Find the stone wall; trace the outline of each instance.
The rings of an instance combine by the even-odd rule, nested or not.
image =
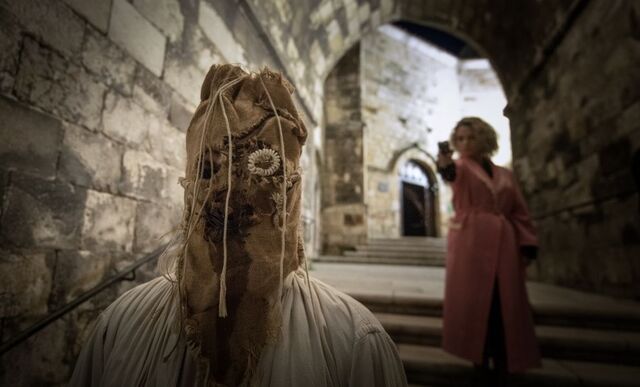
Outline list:
[[[264,40],[261,26],[246,3],[240,8],[235,2],[120,0],[85,0],[19,1],[0,0],[0,221],[0,336],[3,342],[164,243],[163,236],[180,224],[183,192],[177,181],[183,174],[185,158],[185,130],[199,99],[200,84],[213,63],[236,62],[255,68],[266,65],[285,71],[275,49]],[[152,264],[139,271],[135,281],[121,283],[96,297],[2,357],[0,385],[63,385],[68,378],[79,350],[98,313],[122,292],[157,275]],[[310,137],[302,162],[305,169],[305,225],[315,225],[315,123],[319,118],[307,114]],[[305,231],[308,245],[314,247],[313,232]],[[298,85],[297,101],[301,102],[306,89]],[[308,106],[301,104],[302,113],[309,113]]]
[[[543,71],[522,90],[521,98],[510,100],[509,114],[514,132],[513,140],[514,166],[523,184],[523,188],[539,226],[541,241],[541,256],[538,262],[538,278],[545,281],[622,296],[640,297],[640,215],[638,188],[634,183],[631,167],[632,156],[640,147],[640,71],[640,3],[623,1],[607,2],[592,1],[575,21],[573,26],[548,59]]]
[[[363,124],[361,110],[361,73],[360,48],[357,44],[340,60],[325,82],[324,151],[324,167],[322,173],[322,249],[325,254],[336,254],[366,240],[366,216],[364,202],[364,185]]]
[[[401,204],[399,170],[410,159],[417,161],[427,169],[434,178],[434,183],[444,188],[443,182],[437,183],[433,158],[437,152],[437,141],[446,140],[453,122],[460,117],[461,102],[456,58],[394,26],[388,25],[379,28],[374,32],[363,37],[362,43],[363,71],[363,119],[365,126],[365,151],[368,221],[368,238],[401,237]],[[410,149],[412,158],[406,154]]]

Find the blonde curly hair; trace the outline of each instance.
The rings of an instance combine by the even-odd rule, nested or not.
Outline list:
[[[475,136],[480,152],[482,156],[491,157],[498,149],[497,133],[493,127],[485,121],[478,117],[465,117],[458,121],[455,125],[450,136],[450,142],[453,149],[457,150],[456,145],[456,134],[458,127],[465,126],[471,129]]]

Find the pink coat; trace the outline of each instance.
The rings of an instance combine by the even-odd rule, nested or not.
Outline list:
[[[537,245],[537,238],[524,200],[511,171],[492,164],[493,179],[478,164],[469,158],[456,159],[456,178],[452,183],[455,215],[450,224],[446,268],[443,328],[443,348],[448,352],[476,363],[481,363],[486,336],[493,286],[497,277],[500,294],[502,316],[504,325],[508,372],[517,372],[540,365],[540,356],[534,329],[532,315],[525,286],[525,267],[519,254],[519,245]]]

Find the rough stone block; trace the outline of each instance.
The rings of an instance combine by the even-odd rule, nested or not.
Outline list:
[[[23,172],[37,175],[47,178],[54,178],[56,165],[62,137],[62,129],[59,121],[49,116],[30,109],[15,101],[0,97],[0,117],[4,117],[0,122],[0,165],[6,169],[17,169]]]
[[[284,40],[284,33],[280,24],[276,23],[271,23],[268,27],[271,40],[276,49],[280,52],[283,52],[285,47]]]
[[[55,1],[23,0],[25,1],[7,1],[3,4],[27,30],[40,38],[68,57],[76,53],[80,50],[84,34],[84,25],[83,21],[61,2]]]
[[[79,241],[79,224],[81,224],[86,191],[69,185],[54,181],[47,181],[13,172],[11,179],[11,183],[5,194],[5,209],[2,215],[0,227],[3,243],[17,247],[60,248],[72,249],[77,248]]]
[[[91,190],[88,189],[83,217],[81,247],[86,250],[99,251],[117,250],[118,251],[131,251],[133,239],[133,229],[135,217],[135,212],[136,202],[131,199],[116,196]]]
[[[295,60],[299,58],[300,57],[298,49],[296,45],[295,40],[294,38],[290,38],[287,44],[287,49],[286,53],[288,57],[289,60]]]
[[[135,229],[134,252],[150,252],[167,243],[171,237],[170,233],[179,227],[181,220],[181,207],[177,206],[169,206],[161,204],[139,202],[136,213]]]
[[[635,132],[635,133],[640,132],[640,101],[639,101],[625,109],[616,119],[616,127],[618,135],[630,135]]]
[[[167,174],[166,170],[166,166],[155,160],[147,153],[139,151],[128,150],[124,153],[123,162],[123,174],[120,186],[120,191],[126,195],[138,198],[157,201],[166,196],[165,188],[165,182]]]
[[[199,68],[204,71],[208,71],[211,66],[215,64],[223,63],[224,61],[220,53],[213,44],[203,33],[201,29],[196,26],[189,29],[189,34],[185,38],[185,55]]]
[[[166,200],[166,203],[170,205],[175,206],[181,207],[183,203],[184,193],[184,189],[179,183],[179,179],[185,176],[184,169],[179,170],[179,169],[168,167],[166,173],[166,178],[164,182],[163,196]]]
[[[154,114],[164,117],[168,115],[172,92],[165,82],[162,81],[143,66],[138,66],[135,77],[133,92],[133,97],[136,102],[146,110]]]
[[[130,95],[132,87],[134,75],[136,68],[136,62],[119,48],[112,43],[101,34],[90,27],[87,30],[87,36],[83,48],[81,60],[83,64],[91,72],[99,76],[104,83],[112,87],[125,95]]]
[[[590,283],[594,285],[597,290],[604,290],[607,288],[613,288],[626,286],[630,286],[634,281],[632,267],[629,258],[626,254],[625,249],[617,248],[612,248],[598,249],[590,248],[588,256],[584,259],[588,259],[587,274]]]
[[[65,385],[71,375],[72,368],[65,355],[69,352],[67,339],[69,335],[67,322],[62,319],[54,322],[11,351],[9,356],[5,356],[0,364],[0,386],[56,386]],[[16,334],[22,329],[26,328],[28,324],[36,323],[36,319],[16,319],[16,321],[5,321],[5,330],[10,330],[9,334]]]
[[[206,2],[200,2],[198,23],[207,37],[213,42],[224,57],[228,63],[233,63],[246,64],[247,62],[245,53],[243,48],[236,40],[232,31],[227,26],[226,22],[220,16],[213,7]]]
[[[7,10],[0,8],[0,52],[4,53],[0,57],[0,72],[6,72],[10,74],[15,74],[17,72],[21,38],[19,28],[15,23],[11,14]]]
[[[104,94],[106,90],[105,86],[97,82],[81,67],[65,61],[62,57],[43,47],[30,38],[25,38],[21,58],[20,67],[16,79],[15,92],[18,97],[67,120],[96,130],[100,123],[100,113],[102,109]]]
[[[104,191],[116,192],[120,177],[122,151],[121,146],[115,144],[107,138],[101,135],[71,124],[66,124],[65,129],[62,151],[60,159],[59,176],[68,181],[78,185]]]
[[[186,132],[191,121],[193,115],[195,111],[196,107],[190,107],[188,103],[184,99],[178,95],[174,93],[171,99],[171,103],[169,113],[169,119],[172,124],[181,131]]]
[[[337,21],[333,20],[325,29],[325,33],[328,39],[329,45],[333,52],[342,52],[343,44],[343,40],[341,30],[339,25]]]
[[[136,147],[140,146],[147,137],[149,129],[149,114],[142,109],[139,105],[135,104],[131,99],[125,98],[115,93],[109,93],[105,100],[105,108],[102,115],[104,133],[115,140],[127,143]]]
[[[143,15],[162,31],[172,41],[178,40],[181,36],[183,30],[184,18],[181,12],[179,0],[134,0],[133,4],[140,12]]]
[[[310,59],[313,64],[315,71],[318,76],[323,75],[327,69],[326,70],[327,65],[324,52],[322,50],[320,44],[318,40],[314,40],[311,46],[309,53]]]
[[[4,169],[0,169],[0,219],[1,219],[4,208],[4,204],[5,194],[8,188],[10,181],[10,173]]]
[[[336,11],[334,7],[334,2],[330,1],[319,2],[319,3],[310,15],[311,25],[314,29],[319,27],[329,22],[334,16]]]
[[[200,89],[203,81],[206,75],[206,71],[198,67],[191,63],[190,59],[186,58],[182,50],[176,46],[171,46],[167,55],[164,77],[165,81],[190,103],[196,105],[200,102]]]
[[[7,95],[12,93],[14,88],[15,82],[15,78],[12,74],[5,72],[0,71],[0,94],[2,94]]]
[[[131,54],[136,59],[156,75],[160,76],[162,72],[165,52],[166,38],[130,4],[125,0],[114,0],[111,16],[108,35],[114,42],[118,44]]]
[[[112,2],[112,0],[63,0],[77,12],[83,16],[91,23],[98,28],[101,32],[106,33],[107,31]]]
[[[632,152],[631,145],[628,138],[621,138],[623,139],[618,139],[607,145],[602,144],[599,153],[599,163],[601,171],[605,176],[608,175],[625,170],[631,165],[631,154]]]
[[[386,17],[387,17],[392,14],[394,6],[394,1],[392,0],[381,0],[380,2],[380,6],[381,14]]]
[[[148,143],[151,149],[150,153],[155,159],[164,163],[177,169],[184,169],[186,162],[186,137],[184,133],[176,129],[165,119],[151,120],[152,125],[149,132]]]
[[[51,272],[48,266],[45,253],[20,253],[3,251],[0,256],[0,318],[13,317],[23,315],[40,315],[47,312],[47,304],[51,287]]]
[[[93,253],[89,251],[81,250],[62,250],[57,252],[55,271],[53,282],[51,302],[52,307],[59,307],[72,301],[83,293],[89,290],[100,283],[107,276],[111,263],[111,257],[107,254]]]

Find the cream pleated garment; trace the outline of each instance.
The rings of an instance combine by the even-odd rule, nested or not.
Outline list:
[[[288,386],[320,387],[329,386],[407,386],[406,377],[394,343],[371,312],[349,296],[311,277],[308,287],[303,270],[299,269],[287,275],[283,296],[283,315],[281,335],[276,344],[269,344],[262,350],[256,371],[251,381],[244,385],[281,387]],[[117,387],[126,386],[196,386],[197,368],[184,338],[177,334],[176,322],[179,303],[175,285],[162,276],[128,291],[106,309],[99,318],[93,332],[80,355],[69,386]]]

